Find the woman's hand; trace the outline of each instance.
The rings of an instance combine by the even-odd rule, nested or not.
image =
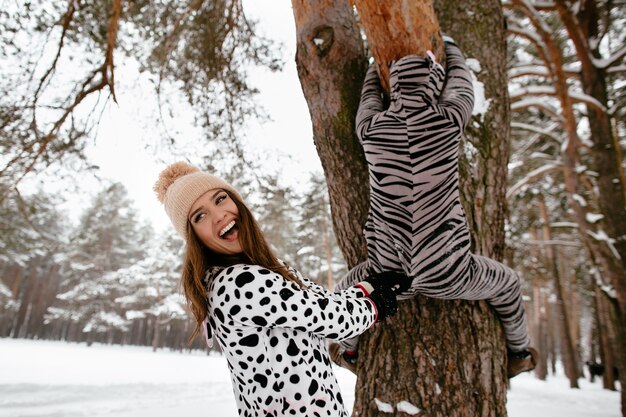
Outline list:
[[[384,321],[386,317],[392,316],[396,314],[398,307],[396,298],[398,294],[408,290],[411,284],[411,279],[405,275],[401,273],[389,271],[382,272],[373,274],[366,278],[358,284],[366,291],[368,297],[375,305],[377,309],[377,315],[376,322]]]

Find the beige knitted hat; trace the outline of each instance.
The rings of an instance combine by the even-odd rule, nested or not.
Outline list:
[[[165,210],[178,234],[186,240],[187,236],[187,221],[189,212],[194,202],[209,190],[220,188],[228,191],[234,194],[241,199],[239,193],[229,184],[220,178],[201,171],[196,167],[185,162],[176,162],[165,168],[160,174],[158,179],[153,188],[156,193],[159,200],[164,206]]]

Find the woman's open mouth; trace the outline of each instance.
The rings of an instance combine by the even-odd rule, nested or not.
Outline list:
[[[237,234],[238,228],[236,222],[233,220],[228,224],[221,230],[219,232],[219,237],[222,239],[230,241],[234,240],[238,238],[238,232]]]

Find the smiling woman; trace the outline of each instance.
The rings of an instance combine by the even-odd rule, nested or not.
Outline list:
[[[242,248],[238,238],[238,227],[235,220],[238,216],[238,208],[234,201],[224,189],[217,189],[206,193],[197,199],[192,206],[189,220],[194,231],[198,237],[208,248],[214,252],[229,255],[234,255],[242,252]]]
[[[207,336],[214,335],[228,362],[240,416],[270,415],[275,416],[302,415],[347,416],[324,338],[342,340],[362,333],[375,323],[396,312],[397,306],[394,286],[408,288],[408,278],[395,274],[374,274],[339,293],[331,293],[308,280],[273,254],[253,216],[236,190],[223,180],[186,163],[178,162],[167,167],[160,175],[154,188],[177,232],[185,239],[186,247],[181,280],[186,297],[197,324],[194,337],[201,327]]]

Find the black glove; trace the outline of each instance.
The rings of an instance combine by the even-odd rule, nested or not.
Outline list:
[[[395,272],[386,271],[379,273],[373,274],[365,279],[361,284],[366,289],[369,294],[366,296],[375,304],[378,313],[376,322],[384,321],[385,318],[396,314],[398,307],[396,296],[397,293],[406,291],[410,286],[411,280],[405,275]]]
[[[375,290],[367,296],[376,306],[377,312],[376,322],[384,321],[387,317],[396,315],[398,307],[396,295],[389,287],[383,286]]]

